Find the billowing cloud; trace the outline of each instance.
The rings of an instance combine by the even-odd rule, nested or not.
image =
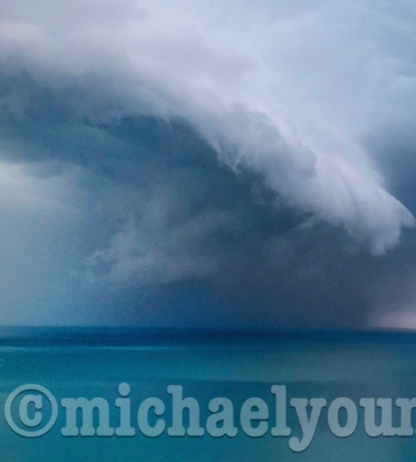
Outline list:
[[[22,286],[17,271],[3,267],[10,300],[2,322],[129,322],[251,326],[362,326],[374,319],[375,290],[390,273],[403,230],[414,226],[411,204],[397,186],[412,169],[391,177],[388,158],[381,148],[388,123],[410,135],[415,91],[412,43],[414,7],[403,0],[393,7],[368,0],[363,6],[362,2],[256,2],[215,1],[203,6],[187,0],[147,1],[74,0],[63,5],[45,0],[36,3],[4,0],[0,7],[0,149],[4,175],[0,173],[0,188],[13,192],[0,202],[1,209],[18,211],[10,218],[13,230],[3,227],[4,243],[12,233],[19,242],[27,239],[16,217],[23,213],[25,226],[45,236],[35,222],[45,213],[50,236],[40,257],[26,256],[41,275],[36,290],[11,290]],[[49,288],[59,266],[60,279],[54,290]],[[55,251],[49,242],[59,241]],[[203,305],[195,317],[196,304]]]

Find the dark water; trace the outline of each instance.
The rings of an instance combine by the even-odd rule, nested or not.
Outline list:
[[[403,334],[304,334],[300,333],[270,334],[245,334],[146,330],[0,329],[0,372],[1,376],[0,417],[0,461],[72,461],[182,461],[339,461],[412,461],[416,455],[416,437],[369,437],[365,432],[360,398],[404,398],[416,398],[416,336]],[[195,397],[200,407],[200,424],[203,428],[210,413],[208,403],[215,397],[228,397],[234,405],[234,423],[238,430],[238,436],[215,438],[206,433],[200,437],[171,437],[166,429],[160,437],[150,438],[142,434],[137,425],[137,411],[141,402],[150,397],[159,397],[166,405],[165,420],[167,429],[172,423],[172,396],[167,393],[168,385],[182,385],[184,397]],[[119,427],[120,411],[115,405],[119,384],[127,382],[131,389],[131,425],[137,430],[134,437],[62,436],[60,430],[66,426],[66,411],[60,404],[63,398],[104,397],[109,403],[111,427]],[[358,407],[358,423],[355,432],[349,438],[340,438],[333,435],[328,427],[326,407],[322,411],[314,437],[309,447],[299,454],[289,449],[289,439],[294,436],[303,437],[295,409],[288,404],[291,398],[325,398],[329,404],[337,397],[349,397]],[[29,438],[17,435],[6,422],[4,410],[6,399],[15,388],[27,384],[36,384],[47,388],[54,396],[58,404],[58,418],[53,428],[46,434],[37,438]],[[246,435],[240,425],[240,410],[244,402],[251,397],[262,398],[269,408],[268,431],[263,437],[255,438]],[[271,392],[271,385],[287,385],[287,425],[293,429],[290,437],[272,437],[270,430],[276,419],[276,401]],[[22,393],[11,408],[14,419],[24,430],[35,431],[49,420],[50,410],[45,399],[42,414],[43,422],[37,427],[27,427],[17,420]],[[394,407],[393,424],[400,427],[400,412]],[[36,410],[33,403],[28,406],[28,417],[34,418]],[[94,426],[98,427],[98,411],[94,411]],[[345,414],[340,413],[340,424],[344,425]],[[156,420],[154,415],[148,418],[152,426]],[[184,427],[189,423],[185,411]],[[81,427],[81,416],[79,412],[77,424]],[[416,416],[411,423],[416,429]]]

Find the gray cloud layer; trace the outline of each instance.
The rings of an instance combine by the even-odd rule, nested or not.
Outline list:
[[[413,308],[413,267],[407,256],[413,249],[413,231],[406,233],[403,245],[397,247],[403,229],[413,227],[412,148],[414,74],[409,53],[402,46],[412,34],[413,6],[403,1],[394,9],[373,3],[327,2],[244,5],[230,1],[201,6],[183,0],[146,2],[72,1],[65,6],[43,0],[33,9],[28,2],[3,2],[0,8],[0,181],[2,218],[2,323],[126,323],[261,327],[278,326],[348,327],[393,324],[385,310],[404,310],[404,319]],[[405,168],[391,156],[396,151]]]

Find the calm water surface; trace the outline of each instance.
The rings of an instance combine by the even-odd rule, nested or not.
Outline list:
[[[13,462],[34,461],[86,461],[112,462],[161,461],[201,462],[210,461],[360,461],[394,462],[415,460],[416,454],[416,437],[387,437],[371,438],[365,434],[360,398],[416,398],[416,336],[407,334],[313,334],[291,333],[269,335],[196,332],[136,331],[124,329],[111,330],[47,329],[0,329],[0,459]],[[115,404],[118,394],[118,385],[126,381],[131,387],[132,426],[136,428],[135,437],[62,437],[61,430],[65,425],[65,410],[59,405],[58,419],[52,430],[39,438],[25,438],[14,433],[7,424],[4,415],[4,408],[7,397],[17,387],[27,384],[42,385],[52,392],[59,404],[62,398],[103,397],[108,401],[110,408],[110,423],[115,429],[119,424],[119,411]],[[196,397],[200,406],[202,428],[210,414],[207,403],[215,397],[227,397],[233,402],[237,434],[235,438],[214,438],[206,434],[202,437],[169,437],[166,431],[158,438],[146,438],[137,427],[137,410],[141,402],[148,397],[158,397],[165,403],[167,428],[171,425],[171,397],[167,392],[168,385],[183,385],[184,397]],[[270,389],[273,384],[287,386],[287,398],[325,398],[329,402],[338,397],[348,397],[357,404],[359,415],[357,429],[350,438],[336,438],[328,428],[326,409],[322,412],[314,438],[310,446],[302,453],[293,453],[288,446],[289,437],[272,437],[270,429],[275,423],[275,401]],[[263,437],[251,438],[244,434],[239,424],[240,409],[245,400],[252,397],[262,398],[270,409],[269,430]],[[292,436],[303,436],[296,413],[288,404],[287,423],[292,429]],[[400,426],[400,414],[394,409],[393,424]],[[34,417],[35,409],[29,407],[29,417]],[[47,421],[49,408],[43,408]],[[12,409],[16,415],[19,403]],[[340,413],[340,425],[345,417]],[[412,425],[416,429],[416,416]]]

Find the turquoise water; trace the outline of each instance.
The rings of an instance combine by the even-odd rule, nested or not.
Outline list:
[[[86,331],[55,329],[3,329],[0,333],[0,460],[17,462],[30,461],[182,461],[322,461],[323,457],[331,461],[411,461],[416,456],[416,437],[369,437],[365,432],[360,398],[416,398],[416,336],[400,334],[303,334],[251,335],[151,331],[105,330]],[[234,437],[215,438],[206,433],[201,437],[171,437],[165,432],[155,439],[144,436],[137,426],[137,410],[141,402],[150,397],[158,397],[166,404],[166,428],[171,425],[171,396],[167,392],[168,385],[182,385],[184,397],[195,397],[200,407],[200,424],[203,428],[209,415],[208,402],[217,397],[228,397],[234,405],[234,421],[239,433]],[[275,425],[276,403],[271,391],[271,385],[286,385],[287,398],[325,398],[329,403],[337,397],[349,397],[358,407],[358,423],[355,432],[349,438],[337,438],[328,428],[326,408],[322,412],[313,440],[305,452],[295,453],[289,447],[289,439],[294,436],[303,437],[295,409],[287,405],[287,425],[293,429],[291,437],[272,437],[270,428]],[[120,413],[114,402],[119,397],[118,386],[124,382],[130,384],[131,424],[137,431],[134,437],[82,437],[63,437],[60,432],[66,423],[65,409],[59,405],[63,398],[104,397],[109,403],[111,427],[119,426]],[[47,388],[55,397],[59,406],[58,418],[53,428],[46,434],[37,438],[28,438],[17,435],[7,424],[4,414],[6,399],[15,388],[27,384],[36,384]],[[249,437],[242,431],[239,421],[240,407],[250,397],[262,398],[269,408],[269,431],[260,438]],[[400,414],[394,409],[393,424],[400,427]],[[33,418],[36,409],[32,403],[28,408],[28,415]],[[46,403],[42,410],[46,422],[50,411]],[[17,420],[18,402],[12,409]],[[149,423],[154,425],[156,417],[149,417]],[[98,413],[94,417],[94,426],[98,425]],[[78,423],[81,428],[81,417],[78,413]],[[184,427],[188,423],[185,412]],[[412,425],[416,429],[416,417]]]

